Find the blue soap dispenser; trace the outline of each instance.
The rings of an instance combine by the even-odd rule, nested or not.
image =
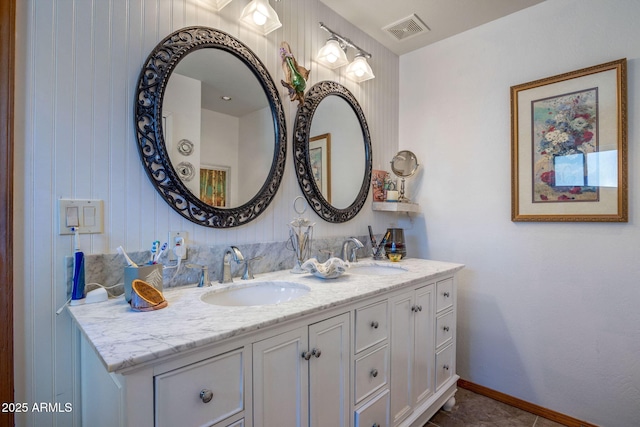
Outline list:
[[[75,232],[74,241],[74,254],[73,277],[73,284],[70,305],[79,305],[84,303],[85,276],[84,265],[84,253],[79,248],[79,231],[77,227],[72,230]]]

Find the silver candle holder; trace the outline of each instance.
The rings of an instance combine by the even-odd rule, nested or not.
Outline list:
[[[294,267],[290,273],[300,274],[307,272],[300,267],[306,260],[310,258],[313,235],[313,226],[316,224],[311,222],[306,218],[299,216],[289,223],[289,242],[290,248],[295,254],[295,263]],[[293,203],[294,209],[298,215],[302,215],[306,210],[307,206],[302,196],[298,196]],[[302,204],[297,202],[302,199]]]

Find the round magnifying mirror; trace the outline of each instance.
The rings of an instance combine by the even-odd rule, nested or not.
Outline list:
[[[405,178],[409,177],[415,174],[419,165],[417,161],[417,158],[413,152],[406,150],[404,150],[397,153],[393,158],[391,162],[391,169],[395,175],[401,178],[400,194],[398,200],[400,202],[407,202],[411,201],[405,196]]]

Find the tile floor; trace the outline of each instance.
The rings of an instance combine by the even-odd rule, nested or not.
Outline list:
[[[423,427],[502,427],[561,427],[561,424],[554,422],[505,404],[459,387],[456,396],[456,402],[451,412],[439,411]]]

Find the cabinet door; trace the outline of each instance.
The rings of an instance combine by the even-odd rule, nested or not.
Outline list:
[[[348,427],[350,418],[349,391],[349,365],[350,331],[349,313],[344,314],[309,326],[309,349],[313,353],[309,361],[310,393],[310,427]]]
[[[412,393],[412,371],[414,348],[414,321],[415,313],[414,290],[400,295],[390,300],[391,322],[391,331],[390,335],[391,345],[391,354],[390,363],[391,369],[390,392],[390,410],[392,424],[396,423],[407,416],[411,411],[413,398]]]
[[[433,390],[434,341],[433,329],[434,285],[429,285],[416,290],[416,311],[414,311],[415,327],[414,357],[413,372],[413,404],[418,404],[432,394]]]
[[[308,350],[307,335],[307,327],[302,327],[253,344],[253,407],[254,427],[272,427],[276,426],[299,427],[308,427],[308,362],[300,355]]]

